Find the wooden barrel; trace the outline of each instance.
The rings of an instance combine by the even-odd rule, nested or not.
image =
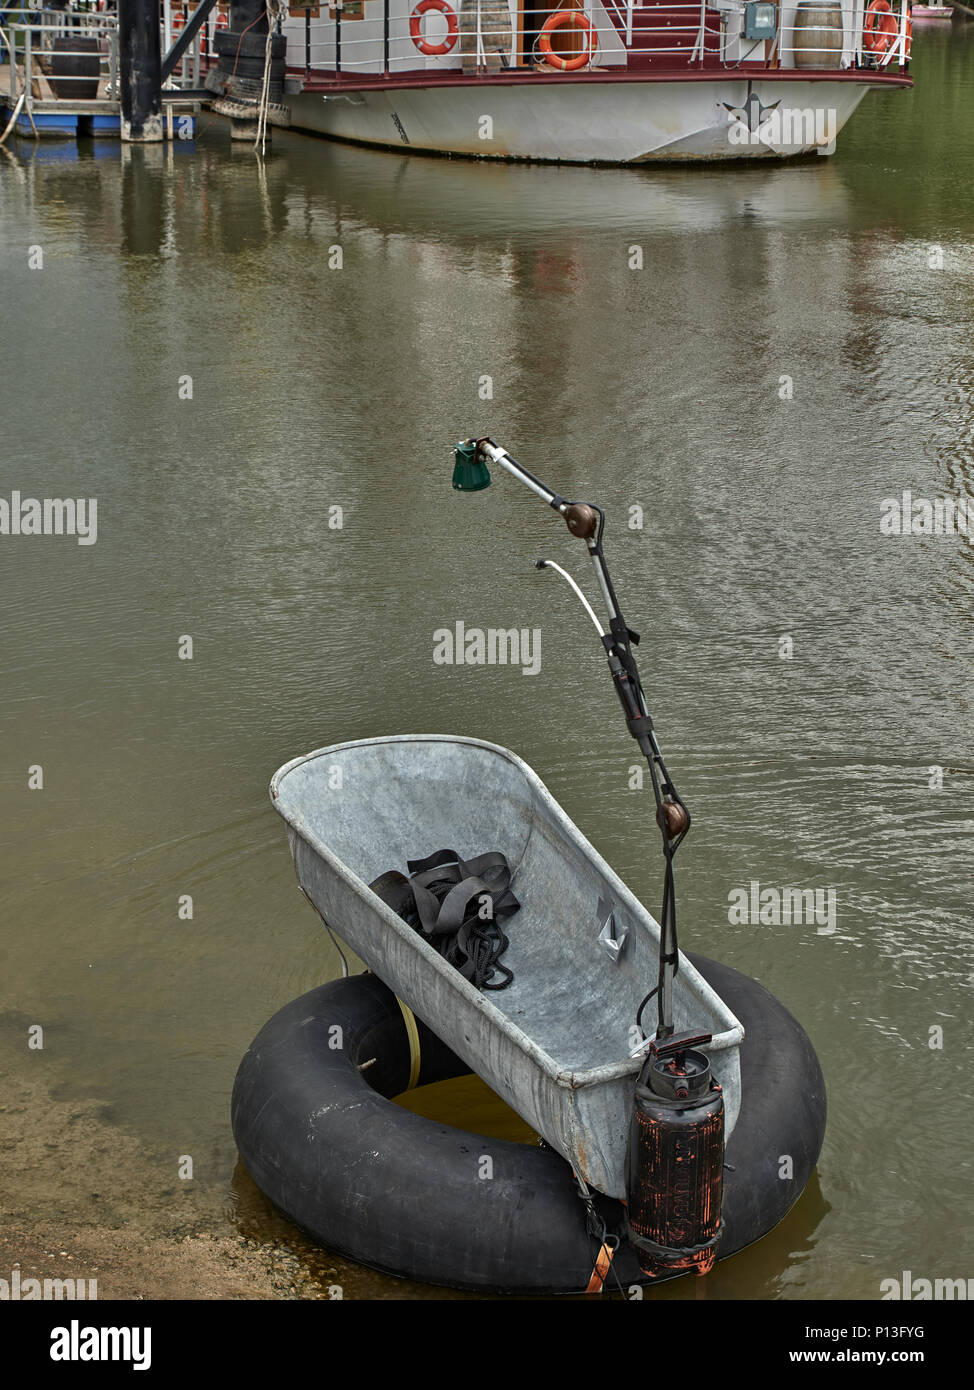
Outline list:
[[[476,72],[478,64],[478,16],[484,51],[484,70],[491,72],[502,71],[505,60],[511,62],[512,31],[510,10],[506,0],[462,0],[459,9],[460,52],[463,72]]]
[[[100,47],[98,38],[72,34],[55,37],[47,64],[51,88],[57,98],[70,101],[97,99],[100,73]]]
[[[800,0],[795,17],[793,31],[794,67],[804,69],[836,69],[840,67],[844,39],[841,6],[837,4],[825,4],[818,0]]]

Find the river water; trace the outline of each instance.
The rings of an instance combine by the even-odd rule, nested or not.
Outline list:
[[[98,497],[97,539],[0,537],[3,1048],[13,1078],[40,1062],[24,1043],[29,1024],[45,1026],[44,1085],[54,1096],[98,1101],[107,1127],[137,1144],[144,1166],[113,1170],[108,1199],[169,1220],[281,1233],[311,1262],[312,1249],[268,1210],[237,1163],[227,1112],[236,1064],[262,1022],[292,997],[339,973],[338,957],[299,891],[266,785],[280,763],[315,746],[387,732],[461,732],[507,745],[529,761],[587,836],[654,912],[661,882],[656,830],[627,778],[633,755],[588,624],[559,580],[532,567],[546,553],[588,583],[577,543],[510,479],[474,498],[451,491],[452,442],[486,432],[561,491],[605,505],[607,553],[629,621],[644,634],[640,660],[659,738],[695,823],[679,861],[682,944],[758,976],[805,1024],[827,1076],[831,1118],[816,1181],[775,1235],[717,1268],[705,1297],[878,1298],[883,1278],[971,1275],[971,1071],[974,548],[962,535],[884,535],[882,499],[974,496],[974,32],[918,33],[912,93],[869,94],[831,158],[787,166],[627,171],[485,166],[358,150],[279,132],[263,167],[208,116],[196,145],[121,150],[113,144],[17,149],[0,163],[4,352],[1,495]],[[542,671],[434,664],[433,630],[465,625],[542,629]],[[751,882],[835,891],[835,929],[730,921],[730,895]],[[465,1084],[438,1111],[464,1127],[518,1132],[482,1088]],[[346,1296],[398,1297],[403,1285],[344,1264]],[[648,1297],[700,1297],[686,1279]],[[194,1156],[194,1180],[174,1182],[179,1156]],[[57,1208],[54,1192],[37,1196],[38,1217]]]

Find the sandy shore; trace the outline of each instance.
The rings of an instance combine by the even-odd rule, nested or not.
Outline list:
[[[106,1120],[99,1102],[54,1100],[42,1082],[8,1079],[0,1112],[0,1155],[2,1159],[0,1277],[10,1282],[12,1270],[19,1266],[21,1282],[30,1278],[96,1280],[99,1299],[272,1299],[327,1298],[346,1272],[315,1246],[295,1252],[303,1238],[270,1210],[257,1212],[264,1230],[257,1236],[246,1234],[247,1220],[237,1215],[241,1189],[252,1206],[264,1203],[245,1175],[223,1188],[206,1188],[176,1180],[160,1182],[160,1164],[142,1150],[137,1140]]]

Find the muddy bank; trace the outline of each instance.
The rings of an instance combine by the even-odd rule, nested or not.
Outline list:
[[[262,1201],[242,1171],[221,1188],[174,1180],[160,1183],[162,1160],[105,1118],[106,1107],[93,1100],[58,1100],[42,1082],[8,1078],[0,1111],[3,1223],[0,1232],[0,1278],[9,1281],[16,1266],[21,1278],[95,1280],[99,1299],[282,1299],[331,1297],[341,1271],[316,1250],[313,1268],[287,1242],[291,1228],[273,1213],[259,1213],[270,1226],[261,1236],[247,1235],[237,1216],[241,1190],[249,1207]],[[176,1166],[165,1156],[166,1168],[173,1173]]]
[[[29,1279],[84,1280],[90,1296],[92,1280],[96,1281],[97,1299],[172,1300],[300,1299],[326,1297],[292,1254],[239,1237],[210,1233],[173,1237],[111,1227],[12,1223],[0,1236],[0,1277],[10,1280],[12,1270],[19,1266],[21,1287]]]

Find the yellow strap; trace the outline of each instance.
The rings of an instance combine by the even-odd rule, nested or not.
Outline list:
[[[410,1051],[410,1072],[406,1090],[411,1090],[416,1087],[419,1077],[421,1065],[421,1055],[419,1035],[415,1016],[409,1007],[397,996],[397,1000],[403,1015]]]

